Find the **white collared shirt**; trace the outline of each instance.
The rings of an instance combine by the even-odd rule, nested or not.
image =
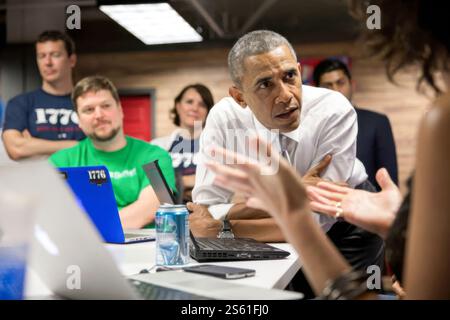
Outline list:
[[[367,176],[364,166],[356,157],[357,119],[355,110],[346,98],[341,94],[331,90],[303,85],[302,90],[302,104],[299,127],[293,131],[284,134],[298,143],[295,153],[291,159],[292,165],[296,168],[300,175],[304,175],[308,170],[316,165],[329,153],[333,156],[331,163],[323,173],[322,178],[338,182],[345,181],[353,188],[366,180]],[[213,184],[215,174],[204,166],[204,162],[208,159],[205,148],[213,144],[236,151],[242,154],[248,155],[248,149],[243,136],[256,134],[272,144],[272,150],[280,150],[279,134],[266,128],[258,121],[249,107],[243,108],[230,97],[226,97],[219,101],[210,111],[204,129],[200,138],[200,153],[197,166],[195,186],[192,193],[194,202],[209,205],[209,210],[216,219],[223,219],[228,212],[232,205],[231,200],[233,193]],[[328,231],[336,220],[328,216],[318,214],[316,218],[324,230]]]

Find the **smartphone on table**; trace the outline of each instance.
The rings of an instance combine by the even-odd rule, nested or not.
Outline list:
[[[196,273],[213,276],[226,279],[237,279],[254,276],[255,274],[255,270],[251,269],[223,266],[207,264],[194,265],[194,266],[185,267],[182,269],[186,272],[191,272]]]

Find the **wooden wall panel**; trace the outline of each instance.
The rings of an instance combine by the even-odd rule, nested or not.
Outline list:
[[[80,54],[77,70],[77,79],[92,74],[101,74],[111,78],[118,88],[124,89],[135,88],[152,88],[156,90],[156,136],[168,135],[174,128],[169,118],[169,111],[173,105],[173,100],[177,93],[186,85],[191,83],[200,82],[208,86],[212,91],[216,102],[228,94],[228,89],[231,83],[228,75],[226,61],[228,49],[198,49],[185,51],[130,52],[101,54]],[[400,180],[404,192],[403,184],[414,166],[415,143],[419,121],[425,110],[430,100],[416,92],[415,85],[416,74],[414,70],[400,74],[397,78],[399,87],[389,83],[386,77],[382,63],[358,58],[358,53],[351,43],[295,45],[299,57],[311,57],[337,55],[349,55],[352,59],[352,69],[353,77],[356,82],[356,91],[354,97],[354,103],[364,108],[388,114],[392,125],[397,147]]]

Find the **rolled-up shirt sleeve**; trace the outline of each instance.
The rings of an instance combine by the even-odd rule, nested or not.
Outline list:
[[[333,93],[331,101],[323,104],[324,108],[318,112],[323,112],[324,116],[316,118],[323,120],[318,123],[321,127],[320,131],[316,138],[316,149],[311,167],[315,167],[327,154],[332,155],[332,160],[330,164],[322,174],[321,178],[337,182],[346,182],[352,187],[359,185],[367,179],[367,175],[364,166],[356,157],[356,139],[358,131],[357,117],[356,112],[347,99],[340,94]],[[336,219],[330,216],[317,213],[314,217],[326,233],[336,221]]]
[[[332,155],[332,160],[330,164],[322,174],[322,178],[337,182],[346,182],[352,187],[359,185],[367,179],[367,175],[364,166],[356,157],[356,140],[358,131],[357,116],[354,109],[344,96],[334,96],[334,106],[328,106],[336,111],[332,113],[328,111],[330,116],[324,118],[318,139],[313,163],[311,167],[313,167],[321,161],[328,154]]]
[[[218,118],[217,110],[211,110],[200,138],[200,148],[196,170],[195,185],[192,194],[194,202],[200,204],[209,206],[209,210],[215,219],[223,219],[233,205],[231,201],[233,193],[230,191],[214,185],[215,174],[205,166],[205,162],[212,159],[208,152],[210,146],[216,146],[225,147],[224,138],[226,127],[225,123]],[[223,163],[220,159],[215,158],[214,160]]]

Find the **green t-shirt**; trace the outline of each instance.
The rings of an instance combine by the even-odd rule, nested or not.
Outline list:
[[[148,178],[141,166],[157,159],[166,180],[172,190],[176,191],[175,182],[175,176],[171,158],[168,152],[161,148],[141,140],[126,136],[127,143],[125,147],[117,151],[107,152],[96,149],[89,138],[83,140],[73,147],[61,150],[53,154],[49,159],[52,164],[57,167],[73,167],[102,165],[106,166],[109,172],[118,208],[120,210],[137,200],[141,191],[150,184]]]

